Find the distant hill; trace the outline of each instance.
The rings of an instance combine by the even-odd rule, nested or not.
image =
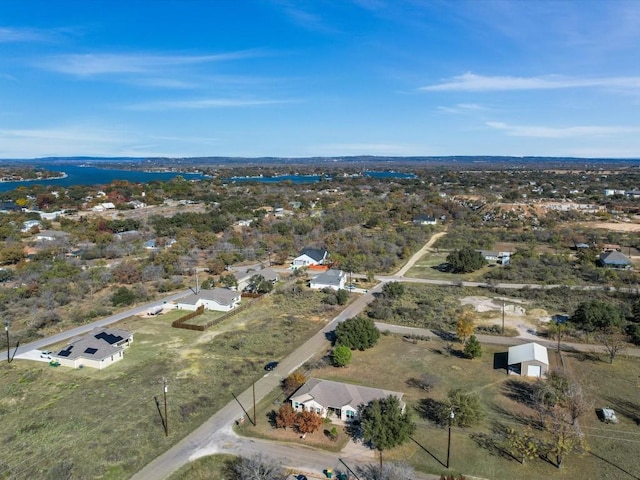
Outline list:
[[[174,158],[163,157],[151,158],[121,157],[87,157],[83,156],[67,157],[51,157],[13,160],[9,159],[2,160],[4,166],[19,165],[45,165],[84,164],[96,166],[117,165],[128,165],[132,167],[149,166],[155,167],[164,165],[192,167],[203,166],[269,166],[273,167],[281,165],[320,166],[351,166],[393,169],[400,166],[439,166],[485,170],[493,168],[529,168],[533,169],[554,168],[582,168],[586,169],[624,167],[640,167],[640,159],[602,158],[550,157],[525,156],[521,157],[499,156],[416,156],[406,157],[361,155],[363,156],[316,157],[196,157]]]

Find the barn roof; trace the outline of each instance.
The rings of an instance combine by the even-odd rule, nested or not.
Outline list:
[[[533,342],[516,346],[510,347],[508,353],[508,365],[518,364],[529,361],[538,361],[548,365],[549,363],[547,349],[543,346]]]

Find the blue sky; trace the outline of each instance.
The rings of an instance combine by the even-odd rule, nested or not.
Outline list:
[[[506,1],[466,0],[1,0],[0,5],[0,158],[85,155],[96,156],[276,156],[291,157],[367,155],[521,155],[640,158],[640,2],[635,0]]]

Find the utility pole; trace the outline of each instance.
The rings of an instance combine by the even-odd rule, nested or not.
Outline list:
[[[5,320],[4,324],[5,328],[6,338],[7,358],[7,363],[11,362],[10,354],[9,335],[9,320]]]
[[[504,335],[504,331],[505,315],[505,301],[503,298],[502,305],[502,329],[501,334]]]
[[[254,419],[254,423],[253,421],[254,427],[257,423],[257,417],[256,404],[255,385],[255,380],[252,385],[253,397],[253,403]]]
[[[449,418],[448,433],[448,444],[447,451],[446,468],[448,469],[450,464],[450,460],[451,438],[451,430],[453,421],[455,417],[455,414],[453,410],[451,410]]]
[[[7,363],[11,363],[17,352],[19,345],[20,342],[18,341],[15,348],[13,355],[10,354],[10,346],[9,329],[10,323],[8,319],[5,319],[4,324],[6,337],[7,357]]]
[[[164,418],[165,436],[168,436],[168,425],[167,406],[167,396],[168,388],[166,378],[167,377],[163,377],[163,384],[164,406]]]

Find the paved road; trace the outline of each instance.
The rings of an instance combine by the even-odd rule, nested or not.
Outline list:
[[[388,331],[392,333],[407,335],[413,334],[426,336],[437,337],[438,333],[428,329],[388,324],[376,322],[377,328],[381,331]],[[532,338],[512,337],[476,334],[475,335],[482,344],[489,344],[509,346],[518,345],[531,342]],[[607,353],[605,349],[602,345],[592,344],[585,344],[566,342],[560,341],[560,349],[565,352],[580,352]],[[559,343],[554,340],[549,340],[542,338],[536,338],[534,341],[539,344],[543,345],[549,349],[557,349]],[[625,348],[619,352],[619,355],[640,357],[640,348]]]
[[[336,454],[303,446],[239,437],[234,434],[231,424],[244,413],[236,400],[230,402],[197,429],[163,454],[155,459],[133,476],[133,480],[157,480],[165,478],[181,466],[196,458],[215,453],[247,454],[262,452],[275,459],[284,465],[317,475],[327,468],[332,468],[336,471],[345,470],[341,459],[352,466],[372,462],[371,451],[364,449],[358,450],[351,454]],[[280,363],[275,370],[264,375],[255,385],[256,401],[260,400],[280,385],[282,379],[320,352],[326,351],[330,345],[326,335],[335,329],[337,323],[357,315],[373,300],[374,294],[381,291],[384,283],[392,281],[412,282],[437,285],[512,288],[554,288],[561,285],[509,284],[489,284],[481,282],[462,282],[409,278],[403,276],[424,254],[443,232],[437,234],[394,275],[375,277],[380,283],[357,299],[316,334]],[[87,325],[21,346],[18,350],[18,354],[60,342],[88,332],[95,328],[109,325],[130,316],[143,313],[160,301],[154,301],[131,310],[114,315]],[[478,339],[483,343],[501,344],[506,346],[524,343],[528,340],[511,337],[477,335]],[[436,335],[430,330],[383,324],[377,324],[380,329],[400,333],[414,333],[422,335]],[[601,346],[561,343],[564,350],[603,351]],[[239,402],[247,408],[252,405],[253,397],[251,388],[238,395]],[[162,299],[168,303],[192,292],[185,290]],[[414,478],[422,480],[438,479],[440,476],[418,475]],[[640,356],[640,349],[628,349],[623,353]],[[541,339],[539,342],[555,349],[556,343]],[[609,287],[577,287],[585,289],[600,289]]]
[[[166,452],[155,459],[134,476],[133,480],[158,480],[167,477],[174,471],[192,459],[217,451],[229,450],[231,454],[237,450],[256,451],[256,445],[264,445],[270,443],[236,437],[232,432],[232,424],[244,414],[240,406],[235,400],[230,402],[196,430]],[[326,335],[335,329],[337,323],[357,315],[373,300],[375,293],[381,291],[382,283],[358,298],[316,334],[282,361],[275,370],[266,374],[255,383],[256,403],[280,385],[281,381],[311,358],[331,347]],[[284,448],[270,447],[270,455],[285,465],[296,468],[300,467],[321,473],[322,469],[334,467],[339,455],[313,449],[313,456],[307,447],[294,454],[296,448],[289,445],[280,445]],[[238,395],[239,402],[248,408],[253,402],[252,387]],[[322,465],[317,471],[318,464]]]

